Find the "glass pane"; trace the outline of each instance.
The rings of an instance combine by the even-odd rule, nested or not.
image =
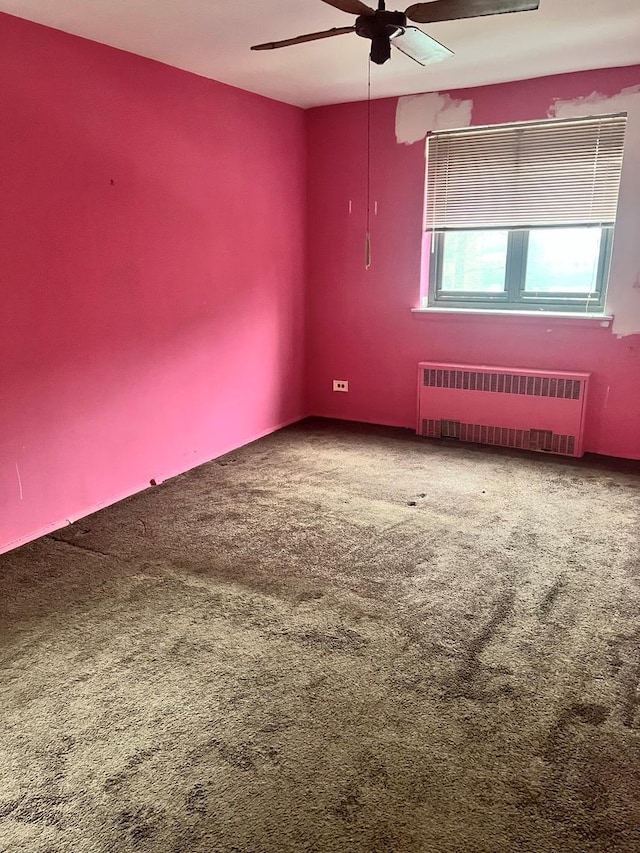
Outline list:
[[[529,234],[529,243],[525,284],[525,292],[553,293],[557,292],[582,294],[595,291],[597,287],[597,276],[602,236],[602,228],[591,227],[536,229],[532,229]]]
[[[449,292],[472,292],[482,294],[505,293],[505,277],[508,237],[508,231],[489,230],[491,231],[466,231],[446,233],[444,239],[443,264],[441,290]]]

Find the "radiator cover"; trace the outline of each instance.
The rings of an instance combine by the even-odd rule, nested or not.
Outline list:
[[[523,368],[507,368],[495,366],[421,362],[419,366],[418,411],[417,433],[425,437],[457,439],[461,441],[502,446],[577,457],[583,455],[584,414],[590,374],[562,371],[542,371]]]

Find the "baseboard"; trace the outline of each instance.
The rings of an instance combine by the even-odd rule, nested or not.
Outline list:
[[[323,415],[311,414],[307,416],[307,420],[314,420],[326,422],[331,422],[337,424],[351,424],[355,425],[359,424],[372,426],[393,428],[411,431],[415,433],[415,424],[407,425],[406,422],[386,420],[377,420],[362,418],[353,419],[329,415]]]
[[[586,450],[582,457],[576,458],[497,446],[468,443],[464,443],[463,447],[474,448],[488,452],[507,453],[525,458],[533,456],[560,464],[574,464],[578,466],[587,464],[591,467],[636,475],[640,474],[640,456],[618,457]],[[449,446],[455,446],[459,443],[453,439],[425,439],[417,435],[415,427],[403,424],[362,419],[355,420],[322,415],[309,415],[305,421],[312,429],[314,424],[322,424],[346,431],[365,430],[379,433],[383,431],[390,435],[403,436],[421,441],[440,442]]]
[[[150,488],[149,482],[145,481],[117,495],[89,507],[77,514],[66,516],[5,544],[0,544],[0,555],[47,535],[72,524],[99,511],[129,498]],[[286,420],[268,429],[255,434],[240,444],[234,444],[224,449],[212,457],[199,458],[194,464],[184,469],[177,469],[170,471],[160,480],[156,481],[157,485],[196,468],[250,444],[278,431],[308,418],[308,414]]]

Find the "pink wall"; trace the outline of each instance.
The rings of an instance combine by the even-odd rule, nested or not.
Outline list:
[[[372,200],[378,201],[378,215],[372,219],[373,264],[367,272],[364,268],[366,157],[366,103],[318,108],[307,112],[309,179],[309,376],[311,412],[318,415],[409,427],[415,426],[417,365],[422,359],[594,372],[585,433],[587,451],[629,458],[640,458],[640,335],[618,338],[609,329],[585,320],[496,316],[412,314],[410,309],[419,305],[425,141],[408,146],[395,142],[396,98],[372,103]],[[545,118],[554,99],[575,99],[597,91],[608,96],[640,83],[640,67],[580,73],[449,93],[454,97],[473,99],[473,125]],[[349,380],[349,394],[331,392],[332,378]]]
[[[2,201],[0,347],[0,552],[136,491],[236,447],[304,415],[305,205],[306,158],[302,111],[115,50],[0,14],[0,184]]]

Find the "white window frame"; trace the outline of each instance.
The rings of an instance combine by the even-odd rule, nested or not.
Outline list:
[[[485,309],[511,311],[541,310],[582,313],[599,313],[604,311],[614,235],[617,201],[622,165],[622,150],[620,145],[619,163],[614,159],[613,177],[610,163],[599,164],[603,174],[597,188],[595,178],[582,217],[581,206],[589,191],[582,168],[577,175],[569,173],[569,192],[574,191],[573,207],[570,199],[566,210],[558,210],[557,200],[547,210],[537,202],[535,183],[525,186],[523,195],[519,195],[520,186],[514,191],[510,186],[505,195],[516,194],[515,206],[511,204],[511,196],[503,202],[500,193],[488,201],[485,189],[483,208],[476,222],[472,196],[464,198],[465,188],[453,178],[453,215],[443,198],[449,188],[449,171],[442,172],[442,162],[436,175],[429,173],[431,158],[427,158],[427,233],[426,250],[430,251],[428,290],[422,300],[422,308]],[[600,249],[594,287],[590,292],[576,293],[526,291],[525,285],[529,236],[535,229],[564,228],[599,227],[601,231]],[[508,232],[504,292],[490,293],[445,290],[442,285],[446,234],[455,231],[485,231],[493,228]],[[599,121],[611,125],[611,120],[622,121],[622,140],[626,115],[619,113],[612,116],[600,116],[566,120],[553,119],[544,121],[437,132],[429,140],[430,147],[444,137],[456,135],[459,149],[459,140],[473,142],[475,134],[483,133],[486,140],[492,133],[500,143],[499,134],[506,130],[510,140],[518,129],[534,128],[537,136],[549,128],[551,135],[596,127]],[[497,163],[506,162],[507,178],[516,173],[521,164],[508,158]],[[473,164],[473,151],[470,156],[464,155],[460,173],[471,164],[481,170],[483,161]],[[529,217],[527,202],[534,197],[530,222],[523,221]],[[593,154],[594,171],[598,166],[597,144]],[[511,223],[509,208],[517,210]],[[429,186],[435,198],[429,199]],[[559,128],[560,123],[573,126]],[[455,155],[452,168],[456,168]]]

